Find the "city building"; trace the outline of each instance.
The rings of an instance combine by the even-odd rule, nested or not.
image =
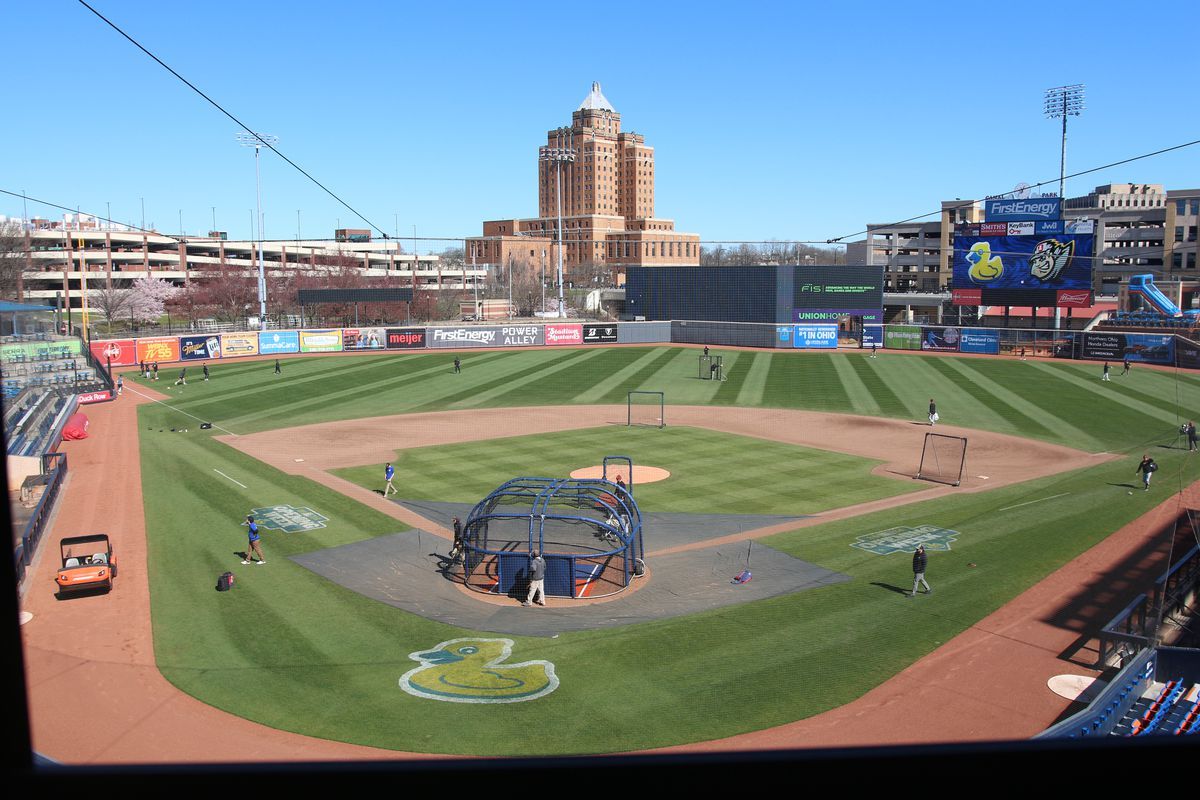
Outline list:
[[[1197,241],[1200,222],[1200,189],[1172,190],[1167,192],[1164,220],[1164,262],[1172,276],[1193,281],[1200,262],[1200,252]]]
[[[618,283],[626,266],[695,266],[700,264],[700,236],[676,231],[673,220],[655,217],[655,154],[642,135],[621,130],[621,117],[601,92],[600,84],[596,83],[572,116],[571,126],[548,131],[546,145],[538,151],[538,217],[525,219],[509,218],[484,222],[482,236],[466,239],[464,251],[467,262],[505,266],[516,262],[555,270],[558,256],[555,234],[561,212],[564,279],[579,283]]]
[[[61,221],[34,218],[22,224],[27,239],[28,263],[22,277],[21,300],[54,304],[57,297],[67,300],[74,309],[82,306],[81,290],[126,289],[139,277],[153,276],[184,287],[192,280],[218,275],[229,270],[257,271],[257,242],[228,240],[222,231],[210,231],[208,236],[170,236],[97,221],[93,216],[68,214]],[[391,278],[397,288],[466,290],[485,277],[484,268],[472,269],[470,265],[444,265],[436,255],[403,253],[395,240],[372,241],[369,231],[339,229],[334,240],[279,240],[262,242],[264,269],[272,275],[294,270],[313,272],[353,268],[365,276]]]

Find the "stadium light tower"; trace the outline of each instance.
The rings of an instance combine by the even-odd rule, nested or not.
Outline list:
[[[1084,93],[1085,87],[1082,83],[1048,89],[1045,93],[1044,108],[1045,116],[1050,119],[1062,118],[1062,139],[1060,165],[1060,177],[1059,196],[1065,200],[1064,188],[1065,182],[1065,152],[1067,133],[1067,117],[1072,116],[1079,116],[1084,109]]]
[[[567,133],[566,129],[559,128],[557,132],[558,138],[558,146],[540,148],[539,159],[545,163],[553,163],[556,169],[557,231],[558,250],[557,271],[559,309],[558,318],[565,318],[566,313],[563,290],[563,240],[562,201],[561,194],[562,188],[561,175],[563,163],[573,163],[576,159],[576,151],[572,148],[563,146],[562,137]]]
[[[259,322],[260,329],[265,329],[267,323],[265,270],[263,248],[263,217],[261,203],[261,182],[259,164],[260,148],[265,145],[272,146],[279,141],[277,136],[259,133],[236,133],[236,139],[243,146],[254,147],[255,154],[257,207],[258,223],[258,241],[257,245],[258,261],[258,274]]]

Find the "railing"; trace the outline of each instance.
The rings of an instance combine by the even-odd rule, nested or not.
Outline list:
[[[19,586],[24,579],[27,568],[31,563],[45,529],[58,494],[67,473],[67,460],[66,453],[55,453],[45,454],[42,459],[42,474],[46,479],[46,487],[22,533],[20,541],[14,546],[14,565]]]

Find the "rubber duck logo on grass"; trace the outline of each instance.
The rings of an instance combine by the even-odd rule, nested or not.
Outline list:
[[[987,283],[1002,276],[1004,267],[1001,257],[991,255],[990,244],[986,242],[978,242],[971,247],[965,258],[971,266],[968,272],[970,279],[977,283]]]
[[[402,675],[399,686],[409,695],[448,702],[467,703],[514,703],[537,699],[554,691],[560,685],[553,665],[550,661],[538,660],[516,663],[505,663],[512,651],[513,641],[508,639],[459,638],[440,643],[435,649],[410,653],[408,657],[422,664]]]

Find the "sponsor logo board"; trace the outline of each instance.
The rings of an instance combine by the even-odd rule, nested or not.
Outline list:
[[[156,338],[136,339],[136,362],[170,362],[179,360],[179,341],[177,337],[156,337]]]
[[[998,354],[1000,350],[1000,338],[999,331],[986,329],[961,329],[958,348],[960,352],[969,353]]]
[[[298,332],[300,352],[337,352],[342,350],[342,338],[340,328],[331,330],[302,330]]]
[[[1093,296],[1091,290],[1058,290],[1056,293],[1056,306],[1061,307],[1075,307],[1086,308],[1092,305]]]
[[[1034,235],[1035,229],[1035,223],[1032,221],[1027,221],[1023,222],[1013,222],[1007,223],[1007,231],[1006,235],[1013,236]]]
[[[922,349],[922,331],[919,326],[897,325],[890,325],[885,327],[884,338],[885,346],[889,349],[918,350]]]
[[[500,342],[502,346],[531,346],[544,344],[544,332],[542,326],[533,325],[525,326],[506,326],[501,328]]]
[[[111,390],[103,390],[101,391],[82,393],[78,395],[78,403],[82,405],[112,400],[113,396]]]
[[[1170,364],[1174,361],[1174,336],[1169,334],[1136,334],[1090,333],[1083,334],[1082,355],[1083,359],[1118,361],[1126,359],[1135,362]]]
[[[796,325],[793,337],[793,347],[808,349],[836,349],[838,345],[838,325]]]
[[[562,325],[558,324],[545,324],[544,329],[545,345],[577,345],[583,343],[583,326],[579,324]]]
[[[258,355],[259,351],[259,333],[240,333],[236,334],[221,334],[221,347],[222,357],[227,357]]]
[[[267,355],[299,352],[299,340],[297,331],[270,331],[258,334],[258,341],[259,353]]]
[[[1095,220],[1089,219],[1082,219],[1080,220],[1073,220],[1065,222],[1064,227],[1064,233],[1069,234],[1095,234]]]
[[[499,329],[494,327],[473,327],[471,328],[432,328],[428,330],[427,339],[427,346],[433,348],[496,347]]]
[[[618,341],[617,326],[613,325],[608,326],[586,325],[583,328],[583,341],[586,343],[593,343],[610,342],[614,343]]]
[[[90,343],[91,352],[100,364],[106,364],[110,362],[114,366],[125,366],[137,364],[135,342],[131,339],[125,340],[115,340],[98,342],[94,341]]]
[[[1035,220],[1058,220],[1061,216],[1061,198],[1057,197],[1048,198],[985,200],[985,219],[989,222],[1001,222]]]
[[[882,309],[836,309],[832,308],[816,309],[806,309],[794,308],[793,313],[793,321],[797,323],[836,322],[843,317],[861,317],[864,323],[877,324],[882,322]]]
[[[920,349],[928,351],[957,351],[960,338],[960,333],[958,329],[953,327],[925,327]]]
[[[1057,235],[1064,233],[1064,223],[1061,221],[1037,221],[1035,225],[1033,233],[1038,236]]]
[[[180,359],[186,361],[208,359],[216,359],[221,357],[221,341],[218,334],[203,336],[188,336],[180,337]]]
[[[426,344],[426,328],[388,328],[386,332],[386,348],[391,349],[417,349],[424,348]]]
[[[880,347],[884,347],[883,325],[863,325],[863,332],[862,343],[865,348],[869,348],[873,345]]]
[[[386,342],[386,329],[374,327],[372,328],[350,328],[342,329],[342,344],[344,350],[365,350],[384,349]]]
[[[984,223],[979,226],[979,236],[1002,236],[1007,235],[1008,228],[1006,223]]]
[[[954,305],[982,305],[982,289],[975,288],[961,289],[952,289],[952,301]]]

